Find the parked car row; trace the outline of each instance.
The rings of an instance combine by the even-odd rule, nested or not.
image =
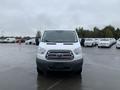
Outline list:
[[[5,39],[0,39],[0,43],[25,43],[27,45],[36,45],[35,38],[34,38],[27,40],[22,39],[10,38],[3,38]]]
[[[7,38],[5,39],[0,39],[0,43],[15,43],[16,41],[16,39],[14,38]]]
[[[98,46],[98,48],[104,48],[104,47],[110,48],[110,47],[116,43],[116,48],[120,48],[120,39],[117,40],[113,38],[84,38],[84,40],[83,39],[80,39],[81,41],[82,46],[88,47],[89,46],[90,47]],[[84,42],[84,45],[83,45]],[[117,43],[116,42],[117,42]]]

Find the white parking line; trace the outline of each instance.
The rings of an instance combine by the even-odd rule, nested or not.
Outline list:
[[[50,90],[62,82],[62,80],[60,80],[56,82],[46,89],[49,90]]]

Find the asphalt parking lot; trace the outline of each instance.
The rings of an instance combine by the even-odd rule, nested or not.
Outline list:
[[[82,75],[78,75],[62,73],[59,72],[59,74],[55,73],[54,73],[47,77],[41,74],[42,75],[38,75],[36,69],[36,64],[35,60],[36,56],[37,48],[36,46],[23,45],[13,44],[0,44],[0,90],[120,90],[120,50],[116,49],[114,45],[112,48],[99,48],[95,47],[91,48],[90,47],[86,48],[83,48],[84,63]]]

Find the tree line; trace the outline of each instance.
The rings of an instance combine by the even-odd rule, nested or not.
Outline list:
[[[98,27],[94,27],[93,30],[86,30],[82,27],[76,28],[76,30],[78,34],[79,37],[82,38],[113,38],[117,39],[120,38],[120,29],[118,28],[114,29],[116,28],[110,25],[107,26],[103,27],[105,28],[99,29]]]

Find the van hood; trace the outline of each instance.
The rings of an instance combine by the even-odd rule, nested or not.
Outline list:
[[[62,49],[60,50],[64,49],[65,50],[69,50],[81,47],[79,42],[74,43],[68,42],[70,43],[63,43],[49,42],[40,42],[39,47],[44,48],[48,50],[51,49],[55,50],[56,49]]]

